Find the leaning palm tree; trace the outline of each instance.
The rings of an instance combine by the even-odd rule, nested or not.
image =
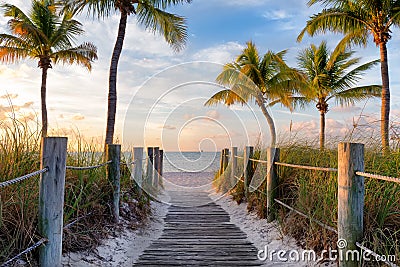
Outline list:
[[[221,102],[229,106],[236,103],[244,104],[252,100],[257,103],[266,119],[270,129],[271,141],[271,148],[276,144],[276,133],[274,121],[267,109],[267,105],[272,102],[276,103],[278,102],[288,107],[291,107],[291,99],[294,98],[293,93],[302,77],[297,71],[288,67],[283,58],[287,51],[275,52],[269,51],[261,57],[254,42],[248,42],[246,47],[233,63],[229,63],[224,66],[223,70],[216,80],[220,84],[227,88],[218,92],[207,101],[204,105],[213,105]]]
[[[372,61],[355,67],[361,60],[353,57],[354,52],[347,48],[343,50],[339,45],[332,53],[328,50],[326,42],[322,42],[318,47],[314,45],[301,51],[297,59],[300,70],[304,73],[307,78],[303,88],[299,91],[302,96],[293,101],[294,109],[299,102],[303,108],[306,103],[315,103],[317,108],[320,113],[320,150],[324,149],[325,141],[325,120],[326,114],[329,110],[329,102],[333,99],[342,106],[347,106],[352,105],[357,101],[365,100],[370,97],[380,97],[381,85],[355,86],[360,79],[363,73],[378,64],[379,60]]]
[[[122,51],[126,30],[128,16],[135,15],[139,24],[143,25],[145,29],[160,33],[165,39],[167,43],[171,45],[174,50],[179,51],[184,47],[186,41],[187,35],[186,27],[184,18],[180,16],[166,12],[168,7],[182,3],[190,3],[192,0],[65,0],[67,8],[71,8],[78,11],[82,11],[86,7],[89,13],[96,15],[100,18],[108,17],[115,12],[120,12],[120,17],[118,33],[111,60],[109,75],[109,87],[108,102],[107,123],[105,144],[109,144],[113,143],[117,102],[117,72],[119,59]]]
[[[381,102],[381,137],[382,147],[384,151],[388,151],[389,147],[389,126],[390,104],[389,74],[388,69],[387,44],[391,36],[391,28],[400,26],[400,1],[384,0],[309,0],[308,5],[312,5],[319,2],[324,4],[327,7],[319,13],[311,17],[306,26],[299,35],[298,40],[300,41],[306,32],[312,36],[318,33],[324,33],[328,31],[345,34],[342,44],[353,44],[366,46],[371,35],[374,42],[380,49],[381,75],[382,79]]]
[[[84,33],[81,23],[73,19],[73,13],[67,11],[61,18],[58,14],[54,2],[49,0],[34,0],[29,15],[25,14],[21,9],[13,5],[5,4],[2,6],[4,10],[4,16],[12,18],[7,22],[12,34],[0,34],[0,61],[7,63],[13,63],[22,59],[29,58],[34,60],[38,60],[38,67],[42,69],[41,94],[42,134],[43,137],[47,136],[48,124],[46,101],[46,97],[47,85],[46,87],[48,69],[52,68],[52,63],[77,64],[84,66],[90,71],[92,66],[91,64],[93,60],[97,59],[97,48],[91,43],[84,43],[78,46],[74,45],[75,36]]]

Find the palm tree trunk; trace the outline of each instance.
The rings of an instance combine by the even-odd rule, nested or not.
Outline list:
[[[324,150],[325,142],[325,128],[326,124],[325,117],[325,112],[321,111],[320,114],[320,150]]]
[[[47,75],[48,67],[43,67],[42,69],[42,73],[41,92],[41,104],[42,124],[42,137],[46,137],[47,136],[48,126],[47,107],[46,104],[46,91]]]
[[[262,112],[266,119],[270,129],[271,141],[270,146],[271,148],[275,147],[276,143],[276,131],[274,121],[270,114],[265,106],[264,100],[262,96],[259,96],[256,100],[257,103],[260,107]]]
[[[117,106],[117,76],[118,64],[122,50],[125,36],[126,32],[127,20],[128,15],[125,11],[121,11],[121,15],[120,19],[117,39],[114,48],[112,56],[111,61],[109,76],[109,86],[108,103],[107,122],[106,135],[105,144],[112,144],[114,135],[115,122]]]
[[[390,103],[390,92],[389,83],[388,64],[388,60],[386,42],[382,42],[378,45],[380,45],[380,56],[381,66],[382,88],[382,92],[381,99],[382,97],[381,112],[381,139],[383,152],[386,153],[389,151],[389,125]]]

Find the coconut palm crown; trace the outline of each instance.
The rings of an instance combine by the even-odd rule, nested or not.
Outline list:
[[[299,103],[301,108],[307,104],[314,103],[320,114],[320,148],[323,149],[325,144],[325,116],[329,109],[329,101],[334,100],[341,106],[345,106],[354,105],[356,101],[361,101],[371,97],[380,97],[381,85],[377,85],[355,86],[360,80],[363,73],[378,64],[379,60],[372,61],[358,66],[360,58],[353,57],[354,52],[347,48],[343,50],[339,45],[332,53],[327,47],[326,42],[323,41],[319,46],[313,45],[305,49],[300,52],[297,59],[299,68],[306,76],[306,82],[299,92],[302,95],[293,100],[294,109]]]
[[[299,35],[298,40],[300,41],[306,32],[312,36],[330,31],[336,33],[341,33],[346,34],[341,43],[343,47],[350,44],[366,46],[371,38],[380,51],[381,73],[382,82],[381,99],[381,139],[383,151],[389,151],[389,126],[390,104],[390,94],[388,64],[387,44],[391,37],[391,28],[400,26],[400,1],[386,0],[309,0],[308,5],[313,5],[317,3],[321,3],[326,6],[321,12],[312,16],[307,22],[306,26]]]
[[[270,129],[272,147],[276,142],[276,133],[274,121],[267,109],[267,104],[272,102],[279,103],[290,108],[292,107],[291,102],[294,97],[293,93],[303,77],[295,70],[288,67],[283,58],[287,52],[285,50],[277,53],[268,50],[262,57],[256,46],[253,42],[248,42],[246,46],[234,62],[226,64],[222,71],[216,79],[217,83],[227,87],[227,88],[218,92],[209,99],[205,104],[212,105],[219,103],[223,103],[229,106],[236,103],[244,104],[252,100],[256,102],[265,116]]]
[[[75,47],[74,43],[76,36],[84,33],[81,23],[73,18],[73,12],[66,12],[60,17],[54,1],[46,0],[33,0],[30,14],[25,14],[21,9],[14,5],[6,4],[2,5],[5,17],[11,17],[7,24],[12,34],[0,33],[0,61],[6,63],[13,63],[27,58],[38,61],[38,67],[42,70],[41,93],[42,136],[47,136],[48,125],[46,99],[47,84],[47,70],[52,68],[52,64],[76,64],[81,65],[90,71],[92,67],[92,63],[97,57],[97,48],[91,43],[87,42]]]
[[[171,6],[185,3],[189,3],[193,0],[64,0],[67,9],[71,9],[80,12],[86,8],[88,13],[99,18],[107,17],[115,13],[120,13],[120,18],[117,39],[114,47],[110,65],[109,80],[108,105],[106,134],[105,143],[110,144],[113,142],[117,107],[117,75],[118,65],[123,46],[124,40],[126,35],[126,31],[128,16],[132,15],[136,17],[138,24],[144,26],[145,30],[149,30],[155,33],[159,33],[174,50],[178,51],[184,48],[187,37],[187,30],[185,18],[168,12],[165,10]]]

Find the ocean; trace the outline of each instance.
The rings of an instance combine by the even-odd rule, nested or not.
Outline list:
[[[220,152],[165,152],[164,155],[163,173],[174,172],[216,172],[219,168]]]

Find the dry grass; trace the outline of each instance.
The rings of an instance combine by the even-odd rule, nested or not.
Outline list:
[[[337,174],[318,171],[312,171],[296,169],[285,167],[279,167],[279,194],[278,198],[287,204],[301,211],[312,218],[335,228],[337,224]],[[364,245],[382,255],[395,255],[400,264],[400,186],[394,183],[375,180],[366,178],[365,183],[364,234]],[[293,236],[303,248],[313,249],[319,251],[330,248],[336,249],[337,235],[325,229],[308,219],[302,217],[281,206],[277,206],[277,216],[284,234]],[[281,151],[280,162],[325,167],[337,168],[337,149],[329,148],[323,151],[316,149],[314,143],[296,142],[292,142],[280,145]],[[365,161],[366,171],[374,173],[396,177],[400,177],[400,150],[393,151],[389,156],[383,156],[376,146],[366,146]],[[266,183],[264,182],[256,191],[250,194],[247,200],[249,211],[253,210],[262,218],[266,218]],[[239,183],[231,192],[234,198],[238,203],[246,201],[243,184]],[[266,169],[258,165],[254,174],[255,180],[266,176]],[[258,148],[254,158],[259,158],[263,150]]]
[[[105,166],[95,170],[81,171],[67,170],[66,179],[64,214],[64,225],[75,222],[72,226],[64,230],[63,251],[73,251],[91,249],[95,248],[103,238],[115,232],[117,228],[111,221],[111,186],[106,177],[106,171]],[[39,177],[35,177],[21,183],[0,189],[0,263],[17,254],[40,239],[37,229],[38,197],[38,183]],[[0,143],[0,181],[5,181],[38,170],[40,166],[40,134],[36,123],[28,122],[21,122],[14,119],[0,125],[1,138]],[[131,228],[135,228],[143,222],[150,212],[149,198],[144,194],[139,195],[139,190],[130,178],[130,172],[126,166],[122,166],[121,185],[122,204],[121,215]],[[73,138],[69,139],[69,151],[67,159],[67,165],[80,166],[96,165],[103,162],[103,154],[96,151],[102,151],[102,146],[91,142],[87,142],[77,133]],[[37,250],[23,258],[29,265],[36,266]],[[82,219],[76,221],[77,217]]]

